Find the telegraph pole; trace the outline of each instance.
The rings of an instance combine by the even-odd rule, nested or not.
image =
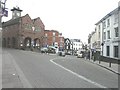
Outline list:
[[[2,9],[1,6],[1,0],[0,1],[0,54],[1,52],[0,57],[0,74],[1,72],[0,79],[0,89],[2,89],[2,41],[1,43],[2,39],[2,31],[1,33],[2,28],[1,17],[2,19],[1,14]]]
[[[5,6],[7,0],[4,0],[4,2],[1,0],[0,1],[0,47],[2,47],[2,17],[5,16],[7,17],[8,15],[8,11],[6,10],[7,8]]]
[[[2,11],[1,0],[0,1],[0,47],[2,47]]]
[[[118,51],[119,55],[118,53],[119,56],[118,56],[120,60],[120,0],[118,3],[118,29],[119,35],[118,33],[119,37],[119,42],[118,47]]]

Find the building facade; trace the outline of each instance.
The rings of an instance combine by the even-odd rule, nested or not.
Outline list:
[[[70,39],[71,43],[71,45],[70,49],[75,51],[82,50],[83,43],[82,42],[80,39]]]
[[[43,43],[44,31],[45,27],[44,25],[39,17],[35,19],[31,19],[29,15],[27,13],[26,15],[21,17],[21,11],[23,11],[18,8],[20,7],[15,7],[11,10],[12,12],[12,19],[6,22],[3,22],[2,25],[3,29],[2,31],[2,35],[3,47],[13,48],[24,49],[37,49],[41,47],[42,47]]]
[[[118,22],[118,8],[116,8],[116,9],[109,13],[98,22],[97,21],[96,26],[98,30],[99,32],[100,30],[100,36],[101,50],[101,55],[109,58],[114,58],[118,59],[118,54],[119,56],[120,52],[118,51],[120,47],[119,46],[120,39],[119,38],[120,33],[119,35]]]
[[[65,49],[64,48],[64,36],[63,38],[62,33],[57,32],[59,31],[53,30],[45,30],[44,35],[44,47],[52,46],[61,50]]]

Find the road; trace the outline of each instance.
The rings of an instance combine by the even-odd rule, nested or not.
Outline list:
[[[21,80],[23,84],[26,84],[26,87],[35,88],[118,88],[118,75],[101,67],[86,61],[84,59],[78,58],[74,56],[68,56],[62,57],[55,55],[51,55],[44,54],[28,51],[19,50],[11,49],[6,49],[4,50],[3,51],[3,61],[6,57],[4,55],[6,53],[10,55],[15,63],[15,65],[17,69],[18,75],[20,76],[20,80]]]

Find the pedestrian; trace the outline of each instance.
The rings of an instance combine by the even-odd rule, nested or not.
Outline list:
[[[90,51],[88,51],[88,58],[90,61]]]
[[[96,59],[96,51],[94,51],[94,56],[93,54],[94,58],[94,62]]]
[[[88,55],[86,50],[85,55],[85,60],[87,60]]]

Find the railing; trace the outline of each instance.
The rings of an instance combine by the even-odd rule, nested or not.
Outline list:
[[[96,62],[94,61],[99,61],[99,65],[101,62],[107,62],[109,65],[110,68],[112,63],[115,64],[120,64],[120,59],[107,57],[99,55],[100,54],[95,54],[94,57],[93,61]]]

